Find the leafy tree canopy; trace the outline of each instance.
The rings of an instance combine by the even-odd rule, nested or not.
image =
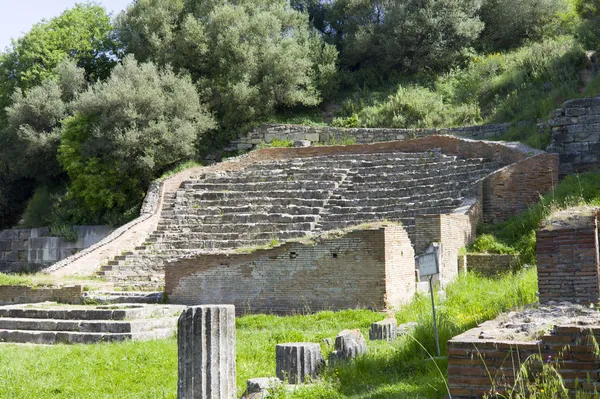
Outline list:
[[[191,158],[194,153],[194,145],[200,136],[215,126],[214,120],[200,100],[196,90],[189,77],[176,75],[170,68],[161,70],[151,63],[138,64],[131,54],[124,58],[122,64],[115,67],[110,77],[104,82],[99,82],[80,94],[72,104],[74,116],[67,118],[62,127],[58,159],[70,178],[69,193],[72,199],[80,200],[82,206],[91,211],[97,220],[101,220],[103,212],[109,211],[123,213],[140,203],[150,182],[167,168],[182,160]]]
[[[213,0],[209,1],[191,0],[139,0],[118,18],[117,28],[126,48],[142,61],[152,60],[162,65],[169,63],[177,70],[188,71],[218,116],[223,128],[231,132],[248,123],[272,114],[278,108],[299,105],[315,105],[320,102],[322,92],[329,90],[328,84],[335,73],[336,50],[331,46],[326,45],[310,26],[307,15],[292,9],[286,0]]]
[[[0,56],[0,127],[5,120],[3,109],[11,103],[11,95],[17,89],[27,90],[38,85],[54,74],[55,69],[63,59],[68,58],[73,60],[85,70],[86,80],[91,81],[107,78],[119,55],[119,46],[114,34],[110,19],[102,7],[89,3],[79,4],[57,17],[37,24],[26,34],[12,43]]]

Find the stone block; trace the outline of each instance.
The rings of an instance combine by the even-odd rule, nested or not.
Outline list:
[[[354,330],[344,330],[337,335],[335,342],[335,349],[331,354],[329,360],[331,365],[340,361],[344,361],[355,358],[360,355],[365,354],[367,351],[366,341],[358,329]]]
[[[270,377],[258,377],[260,378],[255,378],[247,380],[247,394],[265,393],[269,389],[279,385],[281,382],[278,378]]]
[[[397,333],[397,336],[407,335],[408,334],[412,334],[412,333],[417,326],[419,324],[415,322],[408,322],[398,325],[396,329]]]
[[[178,399],[234,399],[236,395],[235,324],[235,307],[231,305],[204,305],[190,307],[183,311],[178,321]]]
[[[397,333],[396,329],[397,325],[397,322],[395,318],[386,318],[388,319],[371,324],[369,336],[370,340],[385,340],[390,341],[396,339]]]
[[[278,378],[282,381],[292,384],[297,384],[304,383],[307,379],[316,377],[324,364],[324,360],[320,350],[320,345],[317,343],[287,343],[276,345],[276,373]]]
[[[311,145],[311,141],[305,140],[297,140],[295,141],[294,142],[294,147],[310,147]]]

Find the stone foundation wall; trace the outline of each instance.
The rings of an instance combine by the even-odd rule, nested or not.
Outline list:
[[[538,276],[540,302],[545,303],[552,301],[564,301],[587,304],[596,304],[600,295],[599,272],[600,267],[597,220],[596,216],[587,216],[578,227],[568,226],[562,227],[553,226],[536,231],[536,257]]]
[[[451,397],[455,399],[466,399],[481,398],[493,389],[498,393],[503,394],[513,385],[520,366],[524,361],[532,356],[541,356],[542,362],[557,361],[556,365],[566,387],[573,390],[593,392],[599,388],[598,378],[600,367],[600,361],[595,354],[592,336],[598,341],[600,337],[600,326],[592,326],[560,325],[554,327],[553,332],[545,335],[539,340],[528,342],[518,342],[482,339],[469,336],[469,332],[459,335],[448,342],[448,380]]]
[[[519,260],[517,255],[507,254],[467,254],[459,257],[459,269],[470,272],[475,272],[484,276],[490,277],[494,277],[501,274],[516,271],[519,264]]]
[[[562,109],[555,111],[553,117],[548,123],[552,130],[552,141],[546,151],[558,154],[560,158],[560,177],[573,173],[600,169],[600,97],[594,98],[577,99],[565,102]]]
[[[329,145],[339,144],[350,140],[356,144],[362,144],[412,139],[435,135],[452,135],[472,139],[486,140],[499,138],[511,128],[512,124],[496,124],[458,127],[454,128],[408,129],[380,128],[342,128],[326,126],[311,126],[287,124],[268,124],[257,127],[250,132],[241,136],[230,144],[226,150],[248,150],[261,143],[270,143],[274,140],[290,141],[303,140]]]
[[[275,248],[256,251],[246,254],[201,255],[168,263],[165,268],[166,292],[171,303],[193,305],[217,303],[235,304],[237,311],[285,313],[294,311],[331,309],[335,310],[359,307],[378,309],[393,308],[411,299],[415,291],[415,270],[414,253],[408,237],[403,228],[398,226],[389,226],[374,230],[352,231],[340,238],[322,238],[313,243],[290,242]]]
[[[50,237],[48,228],[20,229],[13,229],[0,231],[0,272],[8,272],[31,271],[37,270],[44,266],[52,264],[68,257],[83,249],[87,248],[100,241],[114,230],[107,226],[73,226],[79,237],[73,242],[68,241],[61,237]]]
[[[80,304],[83,291],[80,285],[72,286],[58,288],[41,288],[25,286],[0,286],[0,306],[13,304],[36,303],[50,301],[55,301],[63,303],[76,304]]]

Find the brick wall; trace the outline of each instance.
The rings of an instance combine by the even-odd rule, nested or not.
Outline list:
[[[497,139],[511,128],[512,124],[496,124],[472,126],[467,126],[452,128],[408,129],[380,128],[344,128],[325,126],[311,126],[287,124],[266,124],[258,127],[232,141],[226,150],[248,150],[261,143],[269,143],[275,139],[288,141],[303,140],[324,144],[330,144],[339,143],[350,138],[358,144],[403,140],[436,135],[452,135],[472,139]]]
[[[71,286],[58,288],[41,288],[25,286],[0,286],[0,305],[5,305],[29,303],[36,303],[50,301],[55,301],[63,303],[77,304],[81,302],[82,292],[83,294],[82,285]]]
[[[527,209],[528,205],[538,202],[541,195],[551,191],[557,185],[558,177],[558,157],[554,154],[540,154],[504,168],[497,171],[486,179],[483,184],[483,217],[485,221],[494,222],[502,221]]]
[[[481,339],[472,336],[469,332],[459,335],[448,342],[448,380],[450,392],[453,399],[465,399],[480,398],[495,388],[496,392],[503,393],[513,385],[521,364],[531,356],[541,356],[542,361],[547,361],[549,355],[551,360],[559,360],[556,365],[566,387],[573,390],[593,392],[599,388],[600,361],[595,352],[592,336],[598,341],[600,337],[600,326],[587,327],[572,325],[559,325],[549,334],[543,335],[541,339],[529,342],[521,342]]]
[[[394,307],[411,298],[415,289],[415,273],[414,254],[408,236],[402,227],[390,226],[375,230],[352,231],[343,237],[318,239],[316,243],[307,244],[290,242],[278,247],[246,254],[214,255],[201,255],[168,263],[165,269],[166,291],[170,302],[190,305],[195,304],[224,303],[234,304],[240,312],[249,311],[283,313],[300,310],[341,309],[360,307],[379,309]]]
[[[546,151],[558,154],[560,158],[560,177],[573,173],[599,169],[600,165],[600,97],[592,98],[578,99],[565,102],[562,109],[555,111],[553,117],[548,123],[552,130],[552,141]]]
[[[479,209],[480,209],[477,203],[465,214],[420,215],[415,217],[415,252],[418,254],[422,252],[433,242],[443,243],[443,263],[440,270],[439,280],[444,284],[448,283],[457,276],[459,271],[458,258],[459,250],[469,244],[475,237],[475,231]]]
[[[536,238],[536,257],[540,302],[544,303],[550,301],[564,301],[586,303],[597,303],[600,294],[599,273],[598,235],[597,220],[596,216],[587,216],[579,215],[579,225],[575,227],[570,225],[563,227],[552,225],[537,231]]]
[[[475,272],[484,276],[493,277],[501,274],[515,271],[517,269],[519,262],[518,256],[509,254],[467,254],[459,257],[459,269],[470,272]]]

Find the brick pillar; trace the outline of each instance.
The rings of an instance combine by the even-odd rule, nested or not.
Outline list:
[[[234,399],[236,395],[235,326],[235,307],[231,305],[204,305],[191,307],[183,311],[178,321],[178,399]]]
[[[578,224],[569,224],[561,225],[556,223],[537,231],[536,238],[536,253],[540,302],[545,303],[552,301],[565,301],[584,304],[597,303],[600,295],[599,273],[598,236],[596,216],[577,216]]]

